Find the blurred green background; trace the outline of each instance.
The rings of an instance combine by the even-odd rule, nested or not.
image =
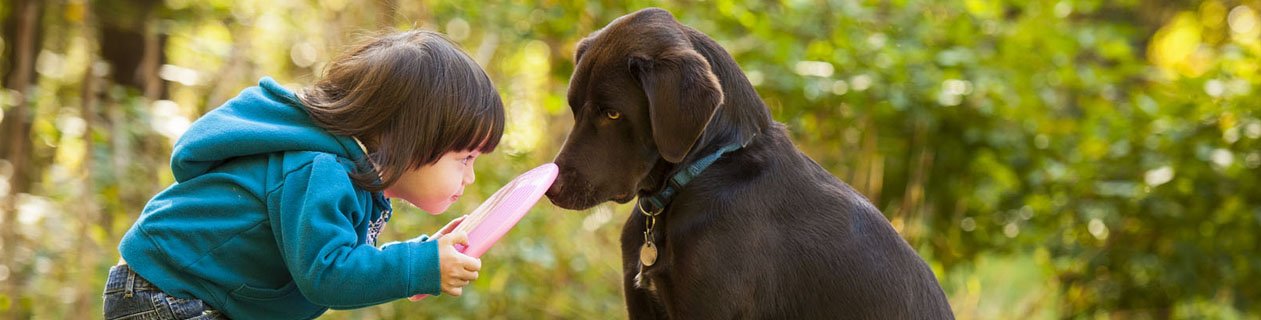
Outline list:
[[[1258,175],[1261,158],[1261,21],[1261,1],[1021,0],[840,0],[627,2],[566,0],[515,2],[375,0],[7,0],[0,5],[3,88],[0,98],[0,318],[99,319],[104,276],[117,257],[116,245],[148,199],[172,182],[168,161],[172,143],[192,121],[267,74],[294,88],[312,83],[332,56],[357,39],[376,30],[422,28],[448,33],[485,67],[501,91],[508,110],[508,127],[501,147],[478,163],[478,181],[445,216],[433,217],[401,203],[382,240],[398,240],[434,231],[449,219],[471,209],[510,178],[553,158],[572,122],[564,97],[576,42],[621,15],[652,5],[669,9],[682,22],[712,36],[738,60],[778,121],[786,123],[799,147],[878,206],[907,241],[932,265],[960,319],[1069,318],[1148,319],[1256,319],[1261,317],[1261,184]],[[484,259],[485,269],[463,298],[441,297],[326,313],[327,319],[422,318],[624,318],[617,235],[630,207],[607,204],[584,212],[562,211],[544,200]]]

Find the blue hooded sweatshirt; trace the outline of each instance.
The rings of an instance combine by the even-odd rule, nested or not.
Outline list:
[[[354,186],[348,174],[365,155],[352,137],[332,135],[314,124],[294,94],[271,79],[265,79],[194,122],[174,147],[171,163],[176,182],[149,201],[139,219],[121,240],[120,253],[134,271],[168,294],[181,298],[198,298],[232,318],[261,319],[316,318],[329,308],[348,309],[378,304],[418,294],[439,294],[440,274],[437,244],[426,236],[377,248],[373,239],[392,211],[389,201],[379,192],[369,192]]]

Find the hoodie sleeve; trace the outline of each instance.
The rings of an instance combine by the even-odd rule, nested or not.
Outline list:
[[[383,303],[417,294],[436,294],[440,292],[440,274],[437,242],[423,237],[378,248],[360,242],[353,222],[367,213],[361,212],[355,190],[346,170],[333,155],[323,154],[315,157],[312,162],[285,175],[283,185],[271,196],[279,198],[279,208],[270,213],[286,265],[300,291],[313,303],[337,309],[355,308]]]

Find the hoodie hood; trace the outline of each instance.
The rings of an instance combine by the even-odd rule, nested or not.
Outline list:
[[[204,174],[230,158],[293,151],[309,151],[329,153],[359,162],[364,155],[352,137],[331,134],[313,122],[294,93],[268,77],[263,77],[257,86],[245,89],[237,96],[193,122],[187,131],[177,140],[172,153],[171,166],[176,182],[183,182]]]

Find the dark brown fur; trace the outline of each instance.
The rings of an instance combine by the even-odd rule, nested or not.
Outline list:
[[[681,190],[661,215],[653,235],[661,257],[640,276],[639,248],[644,242],[645,216],[636,208],[625,224],[622,237],[625,295],[630,318],[721,319],[739,318],[812,319],[858,318],[865,319],[952,319],[947,301],[932,271],[870,202],[795,148],[782,125],[771,120],[767,108],[730,55],[706,35],[678,23],[667,11],[647,8],[617,19],[579,44],[568,96],[576,123],[556,161],[562,172],[547,195],[556,206],[583,210],[609,200],[623,203],[656,192],[673,170],[730,143],[751,141],[745,148],[726,154]]]

